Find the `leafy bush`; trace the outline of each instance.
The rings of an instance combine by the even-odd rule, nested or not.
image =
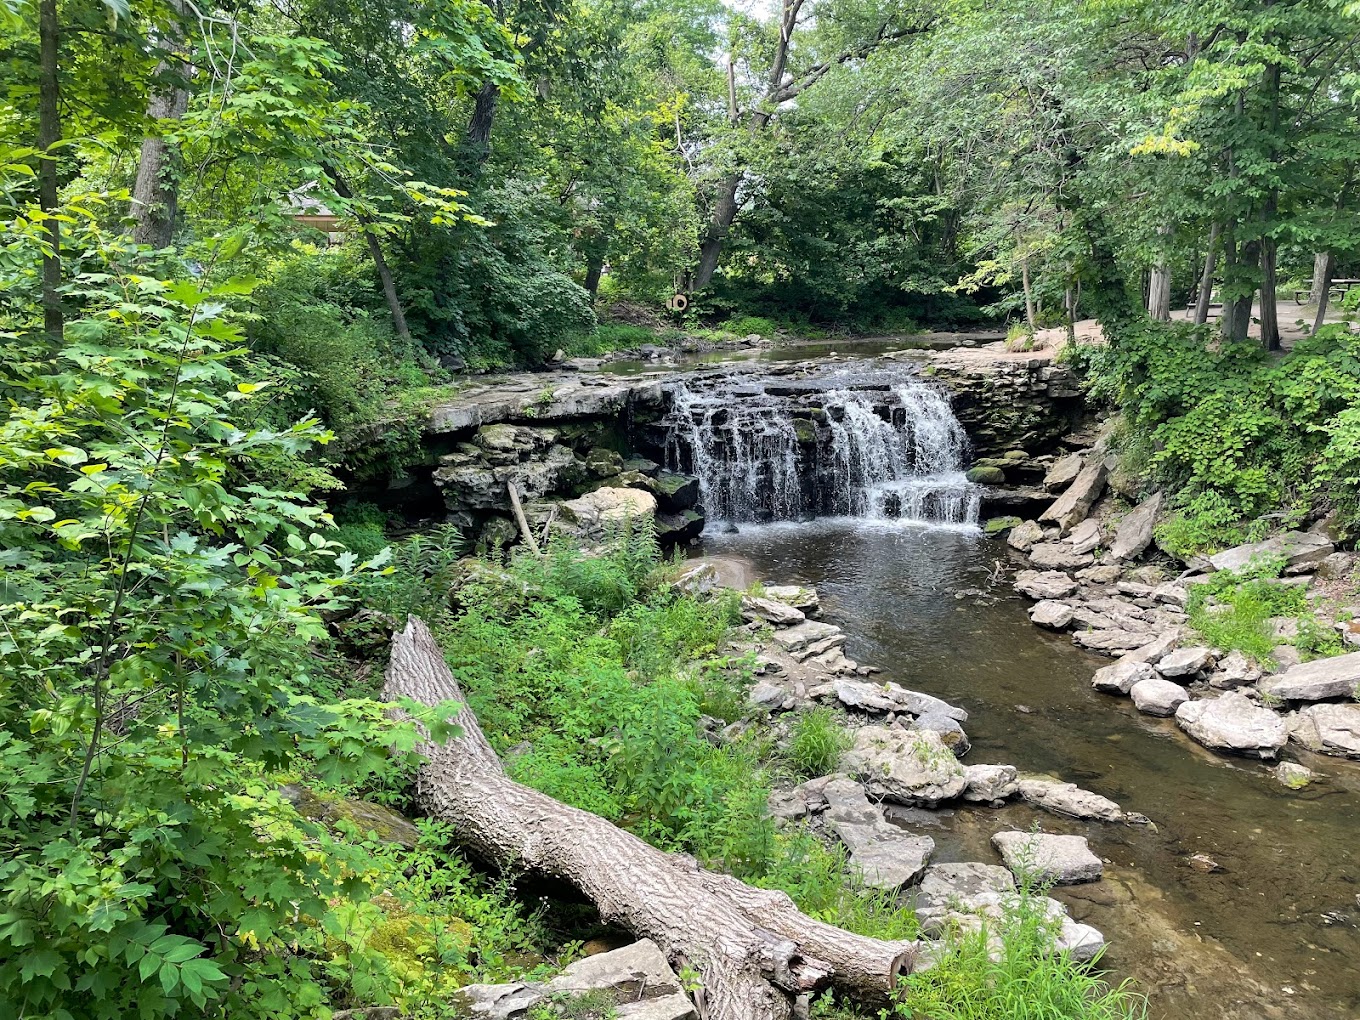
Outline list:
[[[369,560],[377,556],[389,544],[385,529],[388,522],[388,515],[372,503],[352,502],[343,505],[334,512],[336,523],[335,540],[362,560]]]
[[[1191,624],[1209,644],[1224,650],[1239,650],[1261,663],[1269,662],[1278,641],[1270,632],[1268,622],[1273,617],[1296,617],[1308,612],[1309,606],[1305,591],[1301,587],[1274,582],[1283,567],[1283,561],[1264,559],[1241,571],[1218,571],[1205,582],[1192,587],[1187,607]]]
[[[1247,541],[1241,510],[1238,506],[1217,491],[1201,491],[1188,499],[1181,500],[1181,505],[1156,525],[1155,536],[1158,546],[1167,552],[1182,559],[1202,553],[1211,553]]]
[[[822,705],[797,715],[788,747],[788,758],[798,774],[810,778],[826,775],[837,770],[842,753],[851,745],[850,736],[841,724],[835,711]]]
[[[1146,1001],[1125,984],[1112,988],[1097,975],[1063,953],[1054,953],[1051,948],[1057,921],[1046,914],[1042,892],[1022,886],[996,927],[958,934],[949,940],[947,950],[932,967],[906,977],[893,1012],[906,1020],[1012,1020],[1022,1017],[1050,1017],[1065,1020],[1135,1020],[1146,1015]]]
[[[568,355],[588,357],[601,355],[615,351],[632,349],[661,342],[656,332],[646,327],[619,323],[600,323],[592,332],[573,335],[563,342],[563,349]]]
[[[749,315],[743,315],[730,319],[721,325],[723,330],[738,337],[743,337],[754,334],[766,338],[773,338],[779,330],[774,322],[767,318]]]

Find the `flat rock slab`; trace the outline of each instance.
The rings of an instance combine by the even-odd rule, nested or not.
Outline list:
[[[1295,665],[1280,674],[1265,677],[1257,685],[1261,693],[1283,701],[1317,701],[1341,698],[1353,698],[1360,683],[1360,651]]]
[[[1029,555],[1032,564],[1041,569],[1066,571],[1078,569],[1094,564],[1094,557],[1089,553],[1078,553],[1069,543],[1039,543],[1031,548]]]
[[[1122,660],[1143,662],[1155,665],[1164,657],[1175,648],[1179,640],[1180,634],[1179,630],[1173,629],[1158,634],[1123,656]]]
[[[936,732],[865,726],[856,732],[854,744],[842,757],[842,766],[862,781],[869,793],[881,799],[905,805],[932,806],[961,796],[966,786],[965,769]]]
[[[1092,689],[1115,694],[1128,694],[1133,685],[1143,680],[1151,679],[1156,675],[1153,667],[1145,662],[1122,658],[1113,664],[1097,671],[1092,679]]]
[[[997,832],[992,838],[993,845],[1001,855],[1006,867],[1017,876],[1032,876],[1039,881],[1060,884],[1072,884],[1099,880],[1103,872],[1103,865],[1100,859],[1090,851],[1086,838],[1078,836],[1012,831]]]
[[[744,595],[741,600],[741,612],[743,619],[753,622],[758,621],[768,623],[775,627],[790,627],[806,621],[805,614],[800,610],[782,601],[749,595]]]
[[[1076,593],[1081,585],[1067,574],[1059,571],[1039,571],[1025,570],[1017,573],[1014,584],[1016,590],[1035,600],[1061,600]]]
[[[1011,529],[1006,538],[1008,546],[1021,552],[1027,552],[1035,545],[1043,541],[1043,528],[1035,521],[1026,521]]]
[[[1163,500],[1162,492],[1158,492],[1140,504],[1121,520],[1116,530],[1115,538],[1110,551],[1111,558],[1118,561],[1136,558],[1146,550],[1152,541],[1157,516],[1160,512]]]
[[[1136,709],[1145,714],[1162,717],[1167,717],[1176,713],[1178,708],[1190,699],[1183,686],[1160,677],[1151,677],[1137,681],[1129,690]]]
[[[851,864],[860,870],[864,883],[872,888],[894,890],[912,882],[924,872],[935,845],[930,837],[913,835],[884,819],[881,809],[870,802],[860,784],[846,778],[838,778],[826,784],[821,793],[828,805],[824,818],[826,824],[841,840],[849,851]]]
[[[1248,566],[1255,560],[1273,558],[1283,558],[1286,569],[1303,569],[1320,563],[1334,551],[1333,543],[1323,535],[1295,531],[1272,537],[1265,541],[1233,547],[1209,558],[1210,564],[1217,570],[1229,570],[1236,571]]]
[[[1027,802],[1041,809],[1057,815],[1080,819],[1092,819],[1107,822],[1123,822],[1129,819],[1119,804],[1107,798],[1069,783],[1042,778],[1021,778],[1018,784],[1020,796]]]
[[[763,590],[766,598],[782,602],[793,607],[806,615],[816,615],[820,609],[820,602],[818,594],[815,588],[809,586],[789,585],[766,585]]]
[[[880,713],[907,713],[914,716],[938,715],[964,723],[968,718],[967,711],[933,696],[904,688],[892,682],[880,683],[858,680],[842,679],[809,690],[810,697],[821,698],[833,696],[845,706]]]
[[[1288,719],[1289,736],[1308,749],[1325,754],[1349,758],[1360,758],[1360,703],[1341,703],[1337,704],[1316,704],[1303,707]]]
[[[1175,713],[1177,724],[1196,741],[1208,747],[1252,757],[1273,759],[1287,740],[1288,732],[1284,719],[1269,709],[1261,707],[1235,690],[1210,700],[1188,701],[1178,707]]]
[[[774,642],[784,650],[792,653],[802,651],[810,646],[838,638],[843,644],[844,636],[839,627],[821,621],[805,620],[806,621],[776,632],[773,637]]]
[[[1079,646],[1090,650],[1109,653],[1120,652],[1129,652],[1139,648],[1147,643],[1150,635],[1145,631],[1134,631],[1117,628],[1100,630],[1078,631],[1073,633],[1073,641]]]

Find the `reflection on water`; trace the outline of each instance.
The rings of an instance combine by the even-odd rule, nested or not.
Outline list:
[[[958,703],[969,709],[970,763],[1005,762],[1083,785],[1155,820],[1154,829],[1068,822],[1014,804],[1001,811],[964,807],[929,819],[941,859],[996,860],[988,842],[993,832],[1040,823],[1047,831],[1084,833],[1108,864],[1105,882],[1058,891],[1077,917],[1102,929],[1114,944],[1105,961],[1114,973],[1131,975],[1151,997],[1150,1017],[1250,1020],[1260,1017],[1318,1020],[1360,1016],[1360,882],[1360,770],[1346,763],[1310,755],[1300,759],[1326,777],[1302,792],[1286,791],[1261,764],[1211,754],[1185,738],[1171,721],[1140,716],[1127,700],[1092,692],[1089,676],[1108,661],[1079,651],[1067,638],[1034,628],[997,568],[1006,561],[1006,547],[965,531],[822,520],[813,524],[749,527],[734,535],[705,535],[703,551],[748,558],[760,579],[817,585],[826,618],[846,628],[849,656],[884,668],[886,677]],[[1191,854],[1208,854],[1223,870],[1203,874],[1187,864]],[[982,589],[991,597],[955,597],[966,589]],[[908,811],[904,825],[922,825],[921,814]]]

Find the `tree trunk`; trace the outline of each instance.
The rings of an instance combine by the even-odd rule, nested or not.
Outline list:
[[[1335,259],[1330,252],[1316,254],[1312,291],[1317,307],[1312,331],[1315,335],[1324,325],[1329,302],[1329,294],[1335,267]]]
[[[143,138],[137,173],[133,187],[131,211],[134,221],[133,241],[159,250],[171,244],[177,212],[177,187],[178,153],[159,133],[159,122],[183,118],[189,101],[189,89],[175,84],[154,85],[148,104],[147,117],[153,124],[152,131]],[[176,20],[165,40],[173,54],[181,53],[183,46],[180,25]],[[158,64],[155,74],[158,81],[178,73],[174,60],[168,57]],[[183,15],[183,0],[172,0],[171,7],[177,18]]]
[[[476,93],[473,109],[465,136],[466,146],[470,155],[473,170],[479,170],[489,156],[491,134],[500,96],[499,86],[492,82],[488,81],[483,83]]]
[[[801,914],[786,894],[752,888],[730,877],[703,870],[688,856],[664,853],[593,814],[566,805],[509,779],[471,712],[438,647],[425,625],[413,617],[394,638],[383,695],[393,701],[407,697],[431,707],[451,700],[461,703],[455,719],[459,732],[441,745],[423,739],[417,748],[424,757],[417,776],[417,799],[426,814],[453,823],[456,839],[472,852],[507,870],[523,870],[570,883],[593,902],[606,920],[617,922],[638,938],[653,938],[674,963],[697,970],[702,983],[695,997],[704,1020],[787,1020],[794,997],[829,984],[861,996],[885,1000],[901,974],[909,972],[919,947],[915,942],[879,940],[855,935]]]
[[[1261,337],[1263,346],[1267,351],[1282,350],[1278,322],[1276,256],[1277,252],[1275,238],[1266,236],[1261,243],[1262,281],[1260,296]]]
[[[1149,286],[1148,305],[1148,313],[1153,320],[1160,321],[1169,321],[1170,314],[1171,281],[1169,269],[1164,262],[1153,267]]]
[[[1026,319],[1031,334],[1037,331],[1036,315],[1029,270],[1028,259],[1024,258],[1022,262],[1022,283],[1025,301]]]
[[[370,227],[368,218],[356,212],[360,231],[364,237],[373,260],[396,333],[404,341],[408,342],[412,340],[391,272],[382,250],[379,238]],[[331,179],[337,195],[344,199],[352,199],[352,193],[344,180],[335,168],[326,167],[325,172]]]
[[[742,175],[735,173],[730,175],[721,182],[710,222],[701,246],[698,264],[693,280],[693,290],[701,290],[709,284],[716,270],[724,242],[738,211],[737,195]]]
[[[39,31],[40,43],[38,148],[41,152],[38,169],[40,209],[49,216],[43,223],[50,251],[42,256],[41,293],[45,331],[55,340],[61,341],[64,333],[64,317],[60,293],[62,274],[60,230],[58,221],[54,217],[58,207],[58,175],[54,147],[61,137],[58,69],[59,31],[57,0],[39,0]]]
[[[1240,342],[1246,339],[1249,331],[1255,288],[1248,288],[1244,294],[1233,299],[1233,310],[1230,324],[1225,335],[1234,342]],[[1260,264],[1261,244],[1257,238],[1244,244],[1237,262],[1238,267],[1246,271],[1243,275],[1254,274]],[[1226,313],[1228,303],[1225,299],[1224,305]]]
[[[1193,322],[1197,325],[1206,324],[1212,299],[1213,280],[1218,248],[1218,242],[1221,228],[1219,223],[1215,222],[1211,226],[1204,266],[1200,280]]]

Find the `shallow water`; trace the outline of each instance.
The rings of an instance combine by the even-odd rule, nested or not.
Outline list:
[[[1005,580],[992,581],[1009,550],[970,531],[846,521],[748,526],[736,535],[704,535],[703,552],[745,558],[759,580],[816,585],[826,618],[845,627],[850,657],[884,668],[884,677],[945,698],[970,710],[968,763],[1004,762],[1078,783],[1153,819],[1155,828],[1067,821],[1020,806],[900,812],[895,820],[937,840],[937,859],[998,861],[988,842],[994,832],[1040,824],[1046,831],[1083,833],[1108,864],[1103,882],[1057,890],[1077,918],[1099,927],[1113,943],[1104,963],[1116,978],[1129,977],[1150,997],[1150,1018],[1331,1020],[1360,1016],[1360,769],[1335,759],[1293,754],[1324,777],[1300,793],[1284,789],[1260,763],[1214,755],[1185,738],[1171,721],[1140,716],[1128,699],[1099,694],[1088,687],[1092,672],[1111,661],[1078,650],[1067,638],[1034,628]],[[1186,861],[1198,852],[1211,856],[1223,869],[1206,875]],[[988,596],[955,596],[966,589],[982,589]]]

